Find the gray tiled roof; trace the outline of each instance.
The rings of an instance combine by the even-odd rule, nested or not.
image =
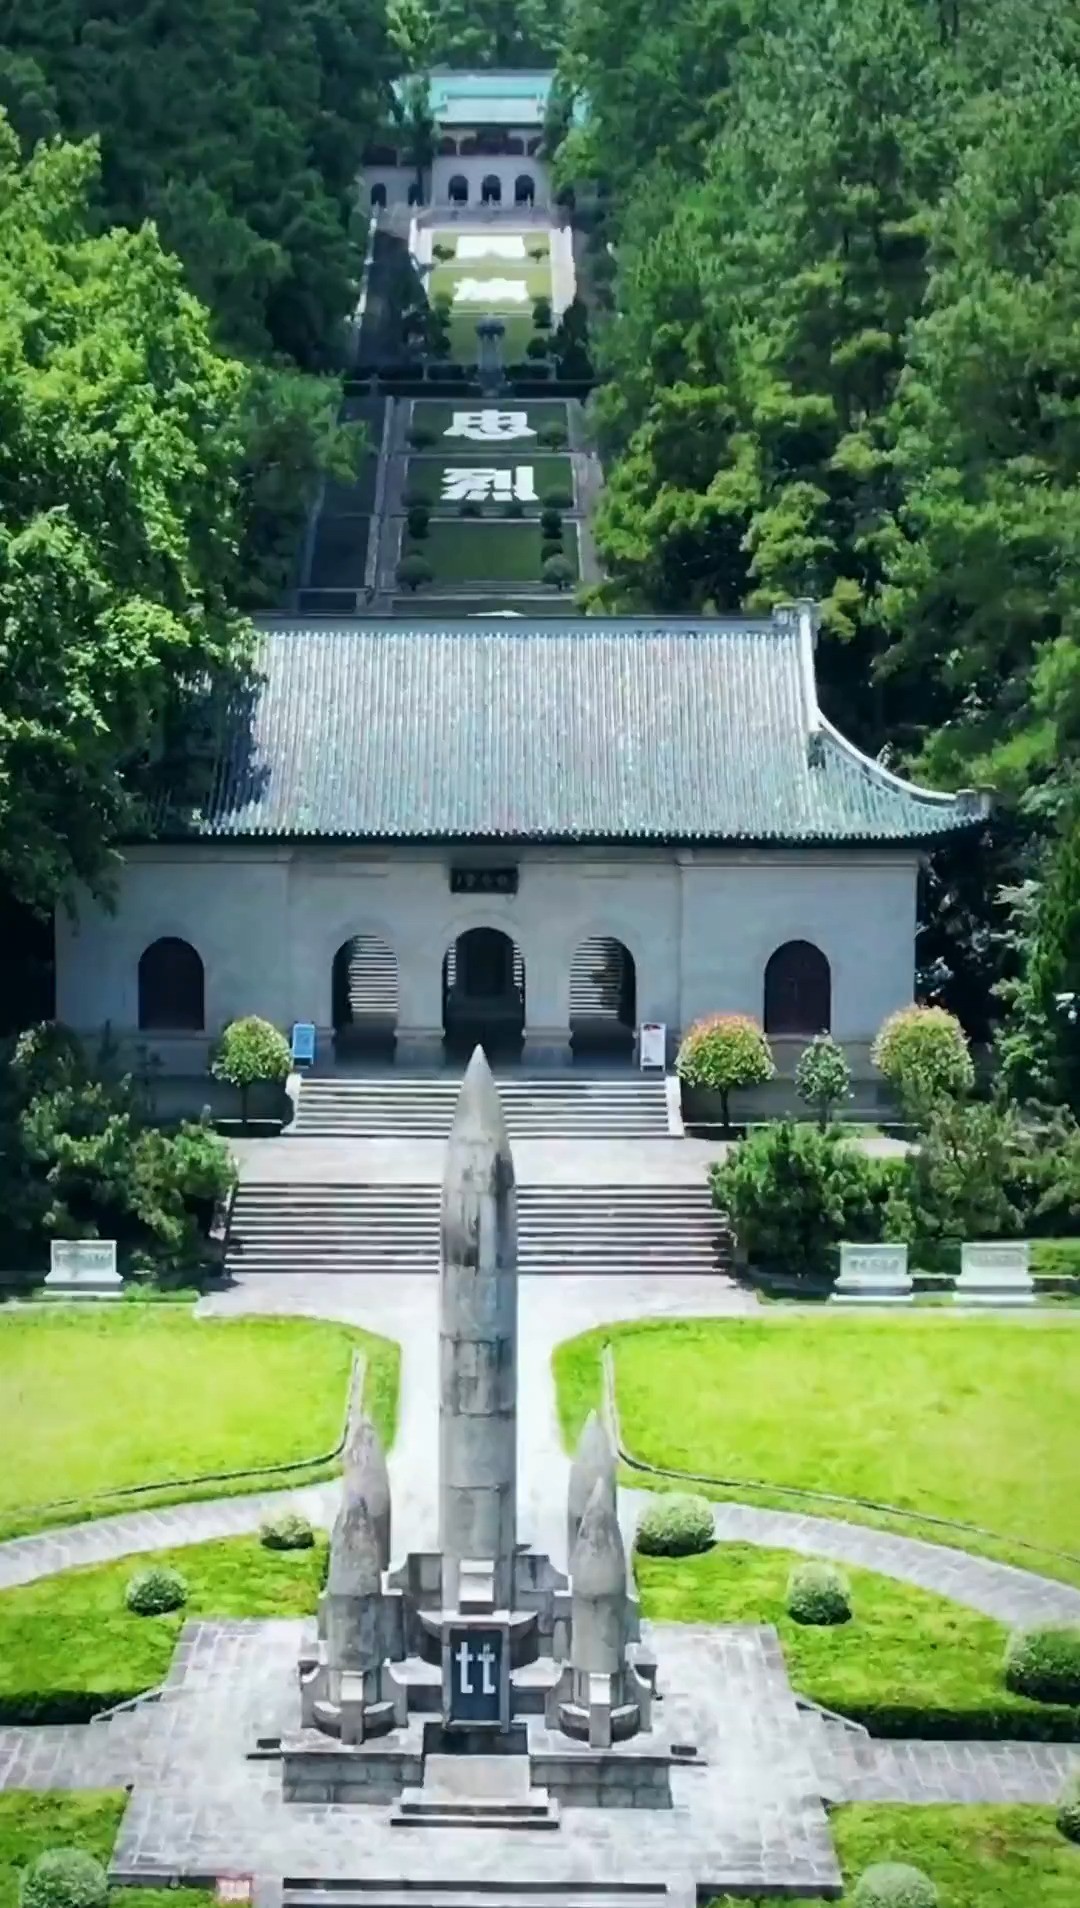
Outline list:
[[[272,620],[260,631],[260,685],[251,710],[227,724],[205,812],[188,819],[196,831],[220,836],[620,841],[904,842],[942,835],[975,819],[977,803],[908,787],[862,756],[819,717],[814,690],[809,627],[782,610],[772,620],[737,622],[582,617],[449,622]]]

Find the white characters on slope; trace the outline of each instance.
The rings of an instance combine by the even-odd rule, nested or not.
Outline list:
[[[442,473],[442,503],[458,503],[464,501],[508,501],[515,499],[523,503],[537,502],[533,468],[530,464],[501,467],[448,467]]]

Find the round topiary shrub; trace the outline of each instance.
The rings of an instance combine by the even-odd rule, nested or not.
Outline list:
[[[183,1607],[189,1597],[186,1579],[177,1571],[168,1567],[154,1566],[137,1573],[128,1581],[125,1592],[126,1607],[135,1614],[147,1616],[162,1614]]]
[[[775,1067],[769,1042],[759,1023],[750,1016],[736,1013],[719,1013],[695,1022],[683,1037],[676,1059],[676,1073],[685,1085],[715,1092],[720,1098],[724,1132],[730,1131],[730,1095],[733,1090],[761,1085],[774,1076]]]
[[[540,518],[541,533],[544,538],[550,540],[561,538],[562,530],[562,519],[559,510],[546,505],[542,510]]]
[[[787,1587],[786,1604],[788,1614],[800,1624],[822,1626],[839,1625],[850,1620],[852,1613],[850,1588],[842,1574],[830,1563],[813,1561],[795,1567],[790,1574]]]
[[[1080,1764],[1067,1777],[1058,1805],[1055,1819],[1057,1828],[1069,1840],[1080,1845]]]
[[[1080,1703],[1080,1626],[1060,1626],[1017,1631],[1010,1637],[1005,1653],[1004,1678],[1006,1686],[1010,1691],[1039,1701],[1072,1704]]]
[[[574,579],[574,570],[572,565],[564,555],[552,555],[542,562],[541,579],[544,583],[554,587],[561,591],[566,589]]]
[[[414,591],[422,584],[430,582],[434,574],[430,563],[423,556],[414,553],[403,557],[397,566],[396,574],[398,583]]]
[[[432,246],[433,256],[441,261],[449,261],[455,257],[455,247],[443,240],[436,240]]]
[[[410,537],[421,540],[427,536],[430,522],[430,509],[426,502],[413,504],[408,508],[407,521]]]
[[[537,441],[540,446],[551,449],[558,449],[564,447],[567,441],[567,433],[565,425],[559,422],[549,422],[542,425],[537,432]]]
[[[437,442],[436,434],[430,427],[420,424],[410,426],[407,434],[410,445],[416,449],[429,448]]]
[[[283,1512],[276,1517],[265,1520],[260,1527],[260,1542],[266,1548],[280,1551],[313,1548],[315,1540],[313,1528],[305,1517],[295,1512]]]
[[[538,330],[550,328],[552,324],[552,308],[550,300],[545,297],[538,297],[533,303],[533,321]]]
[[[691,1494],[670,1494],[658,1498],[646,1511],[638,1524],[635,1540],[637,1549],[644,1555],[675,1556],[698,1554],[710,1548],[714,1540],[714,1511],[708,1500]]]
[[[524,518],[526,512],[524,503],[518,498],[510,498],[503,506],[503,517],[509,519],[519,519]]]
[[[937,1889],[924,1872],[910,1865],[892,1862],[876,1864],[865,1870],[856,1885],[853,1896],[854,1908],[936,1908],[939,1900]]]
[[[539,362],[547,358],[549,350],[549,339],[545,333],[536,332],[528,340],[525,347],[527,359]]]
[[[42,1852],[24,1871],[20,1888],[20,1908],[105,1908],[109,1897],[108,1877],[102,1864],[86,1851],[72,1847],[60,1847]]]
[[[557,485],[545,489],[541,498],[542,504],[547,507],[559,511],[569,510],[573,508],[574,499],[572,491],[567,486]]]
[[[478,500],[466,498],[459,504],[459,514],[462,518],[475,519],[481,518],[484,514],[482,505]]]
[[[908,1118],[923,1122],[940,1102],[958,1099],[969,1093],[974,1083],[974,1068],[968,1041],[957,1018],[943,1008],[913,1004],[888,1016],[877,1033],[871,1049],[871,1059],[890,1084]]]

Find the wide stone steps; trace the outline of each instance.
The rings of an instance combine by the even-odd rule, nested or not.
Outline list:
[[[664,1882],[591,1882],[586,1880],[474,1879],[467,1882],[435,1879],[310,1879],[285,1877],[281,1908],[667,1908],[669,1893]]]
[[[497,1078],[497,1084],[511,1140],[527,1138],[663,1138],[669,1135],[666,1086],[663,1078],[629,1076],[606,1079],[576,1079],[571,1076],[536,1079]],[[307,1076],[301,1082],[293,1133],[301,1137],[370,1137],[445,1138],[449,1132],[461,1084],[457,1076],[422,1078],[387,1076],[383,1077]]]
[[[431,1272],[439,1268],[440,1188],[434,1185],[281,1184],[273,1182],[245,1182],[239,1187],[233,1204],[226,1264],[230,1273]],[[728,1272],[731,1260],[731,1236],[702,1184],[519,1186],[518,1190],[519,1269],[522,1273],[707,1274]]]

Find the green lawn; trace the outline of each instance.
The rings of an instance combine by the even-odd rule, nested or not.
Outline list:
[[[525,227],[517,233],[508,230],[507,235],[520,237],[524,240],[526,257],[530,249],[542,249],[546,256],[550,254],[550,235],[547,231]],[[456,225],[443,228],[434,228],[432,234],[432,247],[439,243],[454,247],[461,234]]]
[[[788,1616],[784,1603],[789,1570],[803,1560],[791,1553],[738,1544],[719,1544],[702,1556],[676,1559],[635,1556],[635,1570],[644,1613],[653,1620],[706,1624],[745,1623],[774,1625],[780,1635],[792,1685],[801,1695],[866,1724],[874,1735],[933,1737],[1077,1739],[1080,1735],[1080,1713],[1038,1703],[1011,1694],[1003,1686],[1002,1663],[1007,1634],[1004,1627],[951,1600],[870,1571],[848,1571],[854,1613],[849,1623],[833,1627],[800,1625]]]
[[[402,547],[403,555],[417,552],[425,556],[433,569],[436,582],[524,582],[541,587],[540,530],[537,522],[499,521],[494,508],[490,506],[490,521],[434,519],[424,539],[411,539],[406,529]],[[564,529],[563,543],[568,557],[576,566],[576,539]]]
[[[573,470],[569,457],[557,455],[538,455],[526,449],[510,455],[503,453],[493,455],[478,446],[478,454],[459,453],[411,456],[407,468],[405,482],[406,495],[438,506],[442,500],[444,471],[466,468],[511,468],[523,462],[532,469],[534,487],[540,500],[550,488],[562,488],[572,495],[574,491]],[[538,503],[525,506],[534,514],[542,505]],[[446,508],[455,511],[458,505],[451,503]],[[488,507],[497,512],[500,504],[493,504]]]
[[[0,1593],[0,1722],[50,1722],[79,1720],[159,1684],[167,1672],[178,1634],[187,1619],[197,1617],[277,1617],[309,1614],[315,1609],[324,1543],[305,1551],[270,1551],[253,1535],[176,1548],[70,1571]],[[125,1608],[124,1592],[131,1575],[155,1563],[179,1569],[188,1583],[189,1599],[184,1609],[155,1617],[136,1616]]]
[[[1016,1805],[974,1806],[849,1804],[835,1810],[829,1818],[845,1880],[844,1904],[850,1904],[858,1876],[871,1864],[884,1861],[904,1862],[924,1870],[939,1888],[940,1908],[1073,1908],[1080,1897],[1080,1850],[1057,1833],[1051,1808]],[[771,1908],[781,1897],[738,1898],[738,1908]],[[724,1897],[712,1908],[721,1908],[736,1898]]]
[[[464,396],[458,401],[419,399],[413,401],[409,426],[421,426],[440,437],[448,432],[457,413],[492,409],[524,413],[527,427],[535,432],[550,424],[558,424],[568,432],[568,405],[562,400],[538,400],[519,402],[512,397],[495,403]],[[529,445],[536,447],[534,438],[496,439],[489,442],[455,437],[448,440],[447,449],[464,450],[479,457],[491,450],[502,450],[512,454]]]
[[[449,325],[450,361],[461,365],[474,365],[478,362],[479,346],[476,329],[477,322],[489,313],[482,307],[457,309],[451,316]],[[496,312],[503,325],[501,352],[504,366],[526,360],[528,343],[536,331],[530,312],[517,310]],[[542,366],[537,369],[537,376],[542,375]]]
[[[108,1862],[128,1798],[124,1790],[114,1791],[25,1792],[15,1791],[0,1793],[0,1908],[17,1908],[21,1872],[37,1855],[57,1846],[76,1846],[97,1857],[103,1864]],[[122,1901],[125,1908],[207,1908],[209,1893],[195,1889],[158,1889],[126,1888],[113,1900]]]
[[[527,257],[523,260],[486,259],[475,261],[435,261],[428,283],[428,296],[433,303],[440,296],[456,297],[456,288],[463,279],[497,284],[501,281],[523,286],[526,293],[526,303],[504,296],[492,305],[490,309],[514,311],[529,310],[533,301],[540,298],[552,299],[552,276],[549,260],[533,261]],[[471,308],[455,302],[454,311]]]
[[[1077,1426],[1080,1421],[1080,1326],[1074,1313],[1049,1311],[1024,1318],[962,1318],[930,1308],[904,1316],[770,1311],[768,1318],[644,1323],[590,1333],[557,1348],[555,1364],[563,1432],[570,1441],[600,1394],[600,1350],[606,1338],[613,1340],[623,1440],[632,1454],[664,1467],[840,1494],[981,1525],[1002,1541],[900,1521],[897,1528],[993,1554],[1080,1582],[1080,1540],[1080,1493],[1077,1489]],[[857,1508],[809,1504],[825,1515],[872,1519]],[[1022,1542],[1069,1554],[1064,1558],[1023,1550]]]
[[[298,1318],[199,1319],[181,1306],[86,1307],[12,1310],[0,1314],[0,1514],[0,1538],[121,1508],[125,1500],[87,1501],[134,1484],[161,1485],[159,1502],[245,1489],[243,1482],[216,1482],[208,1474],[324,1459],[341,1437],[352,1357],[359,1349],[367,1358],[365,1401],[387,1443],[393,1437],[400,1353],[392,1342],[337,1324]],[[207,1478],[205,1487],[189,1487],[185,1480]],[[267,1480],[253,1479],[246,1488],[267,1488]]]

